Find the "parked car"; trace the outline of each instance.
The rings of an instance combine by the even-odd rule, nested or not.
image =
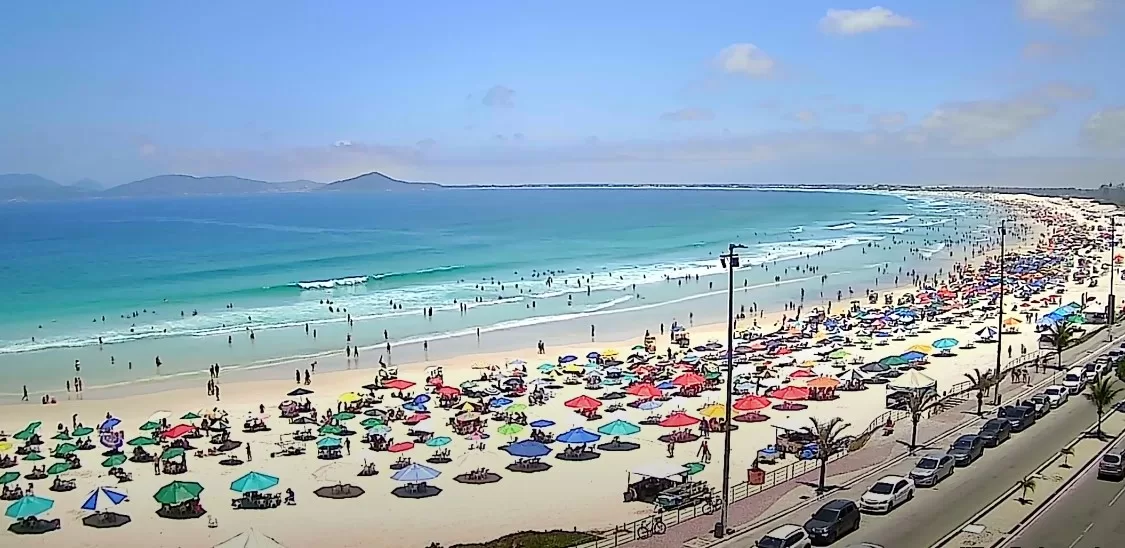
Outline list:
[[[1098,479],[1108,478],[1118,481],[1125,479],[1125,450],[1121,449],[1114,449],[1103,455],[1098,466]]]
[[[790,524],[786,524],[773,529],[755,543],[755,548],[811,548],[812,544],[808,535],[802,527]]]
[[[998,411],[998,417],[1008,420],[1011,424],[1011,428],[1012,432],[1021,432],[1033,424],[1036,420],[1035,411],[1033,407],[1019,406],[1003,406]]]
[[[1085,381],[1083,377],[1083,369],[1078,366],[1067,371],[1064,375],[1062,385],[1066,387],[1071,395],[1076,395],[1081,392],[1085,385]]]
[[[813,542],[830,544],[847,534],[858,529],[860,525],[860,510],[854,502],[844,499],[836,499],[827,503],[814,513],[811,518],[804,525],[805,530]]]
[[[1102,368],[1097,360],[1096,361],[1087,363],[1083,366],[1083,377],[1088,385],[1097,381],[1100,376]]]
[[[1052,407],[1056,408],[1067,402],[1069,398],[1069,391],[1066,387],[1059,385],[1053,385],[1048,387],[1044,390],[1044,394],[1048,396],[1051,400]]]
[[[986,447],[995,447],[1009,439],[1011,435],[1011,426],[1008,420],[1000,418],[994,418],[986,422],[981,428],[978,434]]]
[[[933,486],[954,473],[955,463],[954,458],[950,455],[946,453],[935,453],[929,455],[923,456],[909,474],[910,479],[918,486]]]
[[[1050,398],[1045,394],[1035,394],[1028,401],[1035,407],[1037,418],[1041,418],[1049,413],[1052,407],[1051,406]]]
[[[884,546],[868,542],[861,542],[860,543],[850,544],[844,548],[884,548]]]
[[[980,436],[969,434],[958,437],[951,445],[948,454],[952,456],[956,465],[961,467],[970,465],[977,459],[983,455],[984,449],[984,442]]]
[[[888,512],[912,499],[915,491],[915,486],[910,479],[899,476],[890,475],[882,478],[873,484],[861,497],[859,503],[860,509],[866,512]]]

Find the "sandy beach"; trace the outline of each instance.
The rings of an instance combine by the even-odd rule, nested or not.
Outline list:
[[[58,424],[71,429],[75,420],[94,428],[108,416],[119,418],[125,440],[148,434],[137,429],[156,412],[167,411],[169,426],[200,421],[179,420],[186,413],[204,414],[217,408],[229,413],[232,438],[246,444],[230,453],[246,461],[248,446],[253,460],[233,467],[219,464],[223,457],[198,457],[187,451],[187,473],[154,475],[153,464],[124,463],[133,480],[119,484],[101,465],[103,447],[79,453],[83,467],[60,475],[76,481],[76,489],[63,493],[49,492],[50,480],[34,481],[36,495],[54,500],[54,507],[40,517],[61,519],[61,530],[43,535],[18,537],[0,531],[3,542],[22,545],[208,547],[253,527],[288,546],[372,546],[420,547],[431,543],[480,542],[525,529],[603,530],[652,512],[651,505],[621,502],[631,469],[653,463],[685,464],[699,461],[700,442],[677,444],[674,458],[667,457],[667,445],[657,439],[670,429],[645,425],[638,434],[622,438],[640,444],[638,451],[604,454],[589,462],[565,462],[554,458],[565,446],[555,442],[547,472],[526,474],[504,469],[516,459],[499,448],[515,438],[525,439],[531,427],[511,436],[497,432],[503,421],[486,421],[487,440],[471,441],[452,432],[448,422],[460,408],[442,409],[431,401],[432,415],[417,426],[451,442],[438,448],[419,444],[400,453],[371,450],[361,441],[363,415],[342,422],[360,433],[349,437],[350,447],[338,460],[319,460],[315,443],[308,441],[305,455],[270,458],[284,434],[318,425],[296,426],[279,417],[278,404],[296,387],[292,376],[308,367],[304,361],[278,364],[259,380],[246,373],[231,381],[219,375],[220,401],[202,389],[202,379],[189,388],[41,405],[36,401],[0,406],[0,428],[10,436],[32,421],[40,421],[45,455],[60,442],[51,440]],[[396,360],[398,378],[417,383],[407,391],[424,394],[427,369],[440,365],[445,387],[479,379],[489,365],[507,373],[516,359],[525,361],[528,381],[542,376],[536,366],[573,354],[583,364],[588,353],[616,350],[622,358],[645,344],[645,331],[655,336],[656,359],[684,349],[672,345],[670,317],[663,323],[629,326],[632,336],[559,345],[547,339],[544,356],[520,341],[495,352],[442,356],[428,361]],[[1013,214],[1006,253],[1075,253],[1072,249],[1047,250],[1053,231],[1064,218],[1098,242],[1096,226],[1108,229],[1110,207],[1087,202],[1016,195],[976,196],[1000,204]],[[885,410],[884,388],[876,385],[861,392],[842,392],[836,400],[807,402],[809,409],[791,412],[767,410],[769,421],[741,424],[732,437],[732,482],[743,481],[757,451],[774,442],[774,424],[807,424],[809,417],[841,417],[858,431]],[[545,404],[526,407],[527,421],[548,420],[556,424],[544,430],[556,435],[579,426],[591,431],[618,418],[637,425],[654,413],[664,416],[678,408],[697,418],[699,409],[724,400],[717,387],[694,397],[675,396],[651,412],[627,406],[591,422],[563,404],[582,393],[595,398],[625,385],[588,391],[583,382],[573,385],[560,382]],[[997,314],[974,307],[955,321],[924,322],[930,333],[882,339],[870,349],[848,347],[849,360],[867,364],[943,338],[956,338],[961,345],[979,339],[977,331],[996,326]],[[321,372],[312,374],[308,399],[320,416],[337,409],[340,396],[377,381],[375,352],[356,365],[342,353],[318,359]],[[403,484],[393,480],[390,465],[403,456],[420,464],[441,448],[450,450],[450,463],[429,465],[442,474],[428,483],[443,490],[437,497],[402,501],[390,492]],[[1093,242],[1079,252],[1098,255],[1081,284],[1070,277],[1056,303],[1082,302],[1088,311],[1105,310],[1111,275],[1109,252]],[[297,504],[266,510],[233,510],[231,482],[252,470],[280,478],[272,493],[293,489]],[[955,350],[955,356],[932,359],[922,372],[934,380],[939,391],[965,380],[965,372],[994,367],[997,346],[993,343]],[[205,488],[199,500],[208,515],[198,519],[174,520],[157,517],[153,493],[172,480],[200,482]],[[1040,348],[1033,321],[1054,307],[1037,305],[1020,308],[1014,287],[1008,287],[1003,315],[1024,319],[1000,343],[1003,361]],[[102,485],[128,493],[129,499],[113,510],[132,516],[132,523],[116,529],[90,530],[79,521],[90,512],[79,509],[91,490]],[[736,292],[735,311],[744,306],[749,311],[736,328],[767,334],[787,327],[790,320],[827,307],[829,299],[806,298],[798,310],[764,310],[758,315]],[[927,272],[919,265],[917,285],[904,272],[897,287],[860,288],[831,305],[831,316],[845,313],[853,299],[868,307],[865,289],[879,292],[878,303],[918,292],[922,285],[943,285],[952,272]],[[687,324],[692,346],[726,341],[725,323]],[[691,479],[721,485],[721,435],[706,440],[715,459]],[[355,500],[330,500],[314,496],[313,490],[339,483],[358,485],[367,492]],[[966,257],[957,251],[959,268],[970,269],[998,255],[996,247],[981,242]],[[482,467],[502,475],[500,482],[466,486],[453,477]],[[257,414],[264,406],[269,432],[242,433],[243,417]],[[813,346],[790,353],[793,364],[817,359],[822,347]],[[394,423],[388,436],[396,443],[411,440],[405,425]],[[402,407],[393,390],[378,390],[384,408]],[[365,463],[375,463],[377,476],[356,477]],[[11,470],[25,474],[37,463],[23,462]],[[190,440],[198,450],[209,447],[207,438]],[[777,367],[781,379],[799,368]],[[735,374],[751,373],[752,365],[736,367]],[[1019,226],[1026,227],[1021,243],[1014,235]],[[789,262],[815,264],[815,258]],[[468,448],[483,442],[484,450]]]

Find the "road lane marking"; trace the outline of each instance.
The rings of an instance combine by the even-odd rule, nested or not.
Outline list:
[[[1070,544],[1068,548],[1073,548],[1079,543],[1086,533],[1093,527],[1094,523],[1092,522],[1087,525],[1087,526],[1079,536]]]
[[[1107,506],[1112,507],[1125,492],[1125,487],[1121,487],[1123,488],[1117,492],[1117,493],[1109,503]]]

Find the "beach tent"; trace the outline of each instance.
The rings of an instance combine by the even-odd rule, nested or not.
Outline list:
[[[281,543],[251,527],[250,529],[216,545],[212,548],[285,548]]]
[[[936,386],[935,380],[915,370],[910,371],[891,382],[888,386],[895,389],[912,390],[918,390],[930,388]]]

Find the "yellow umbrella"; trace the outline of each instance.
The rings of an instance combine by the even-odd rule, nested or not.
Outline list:
[[[474,410],[474,406],[470,403],[466,402],[461,408],[463,411],[472,411]]]
[[[8,441],[3,441],[5,442],[0,442],[0,453],[5,453],[11,450],[13,446],[12,442]]]
[[[923,344],[917,344],[917,345],[910,346],[908,350],[918,352],[925,354],[930,354],[933,352],[933,348],[931,346]]]
[[[615,349],[610,348],[605,350],[601,353],[602,356],[607,357],[615,357],[618,355],[618,351]]]
[[[354,392],[347,392],[339,395],[338,401],[344,403],[352,403],[361,400],[362,396]]]
[[[699,411],[701,415],[708,418],[724,418],[726,413],[724,404],[714,403],[706,406]]]
[[[568,365],[563,368],[563,373],[580,373],[584,372],[584,368],[580,366],[576,365],[572,363],[572,364]]]
[[[1004,320],[1004,325],[1007,326],[1014,326],[1022,323],[1023,322],[1019,319],[1015,317],[1010,317]]]
[[[811,360],[807,360],[797,365],[797,367],[802,368],[812,368],[819,364],[815,361]]]

